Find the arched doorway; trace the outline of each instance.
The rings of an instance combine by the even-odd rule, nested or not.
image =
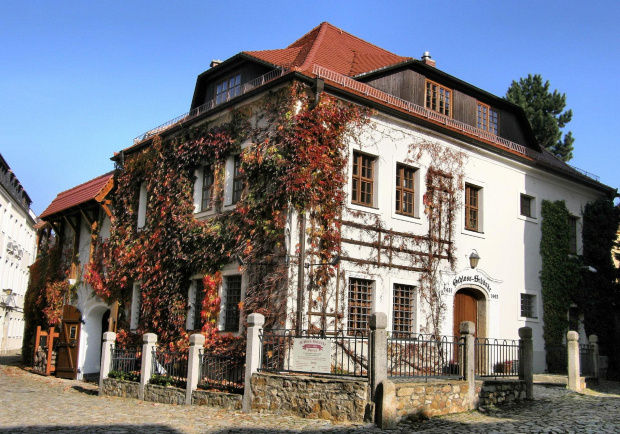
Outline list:
[[[459,336],[459,326],[461,322],[468,321],[473,322],[475,326],[475,337],[486,337],[486,299],[481,291],[474,288],[463,288],[456,292],[454,299],[453,328],[454,336]]]

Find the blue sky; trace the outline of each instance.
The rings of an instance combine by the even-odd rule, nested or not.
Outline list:
[[[615,129],[620,119],[620,88],[616,82],[620,75],[620,1],[446,1],[442,2],[392,1],[266,1],[262,2],[164,1],[4,1],[0,5],[0,151],[33,199],[32,209],[39,215],[58,193],[113,169],[111,155],[130,145],[136,136],[189,110],[196,76],[208,68],[212,59],[224,60],[241,51],[283,48],[324,21],[402,56],[420,57],[428,49],[440,70],[502,97],[512,81],[531,73],[540,73],[552,86],[567,95],[567,107],[573,109],[573,120],[568,126],[575,138],[573,165],[599,175],[603,183],[620,188],[618,172],[620,139]]]

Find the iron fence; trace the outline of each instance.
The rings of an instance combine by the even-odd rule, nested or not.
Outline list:
[[[134,347],[124,347],[126,348],[114,347],[111,348],[111,356],[110,377],[134,381],[138,381],[140,376],[142,357],[142,349],[139,345]]]
[[[351,336],[347,336],[343,332],[331,333],[311,333],[304,331],[298,336],[294,330],[285,329],[267,331],[263,330],[260,335],[262,349],[261,354],[260,371],[269,372],[293,372],[311,374],[325,374],[333,376],[368,377],[369,365],[369,339],[367,334],[358,332]]]
[[[111,360],[111,370],[129,373],[130,372],[141,372],[142,349],[139,345],[135,347],[128,347],[124,348],[112,347],[111,352],[112,353]]]
[[[580,376],[595,376],[594,367],[594,350],[590,344],[580,344],[579,347],[580,369]]]
[[[200,355],[199,376],[198,387],[202,389],[214,389],[236,393],[243,393],[245,370],[245,356],[229,356],[208,354],[201,351]]]
[[[179,387],[185,387],[187,381],[188,359],[188,353],[183,353],[170,351],[155,347],[152,353],[152,377],[150,381],[152,384],[173,385]]]
[[[403,333],[399,332],[388,339],[387,345],[388,363],[387,371],[388,377],[395,378],[412,377],[429,379],[435,377],[447,377],[458,379],[464,379],[463,362],[465,344],[463,338],[447,336],[437,336],[413,333]]]
[[[475,338],[475,375],[479,377],[506,377],[519,376],[520,364],[522,350],[518,340],[507,340],[483,338]]]

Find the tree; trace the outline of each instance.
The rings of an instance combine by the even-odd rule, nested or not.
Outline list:
[[[527,118],[540,145],[545,148],[565,162],[569,161],[572,157],[574,139],[570,131],[562,137],[562,130],[572,118],[572,110],[564,111],[566,104],[566,95],[555,90],[551,93],[549,89],[550,85],[548,80],[544,82],[540,74],[533,75],[529,74],[527,78],[520,78],[519,82],[513,81],[506,94],[505,98],[509,101],[522,107],[526,114]]]

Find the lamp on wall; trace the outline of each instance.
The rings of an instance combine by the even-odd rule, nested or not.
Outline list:
[[[473,269],[477,268],[479,261],[481,258],[475,249],[472,249],[472,250],[469,256],[470,267]]]

